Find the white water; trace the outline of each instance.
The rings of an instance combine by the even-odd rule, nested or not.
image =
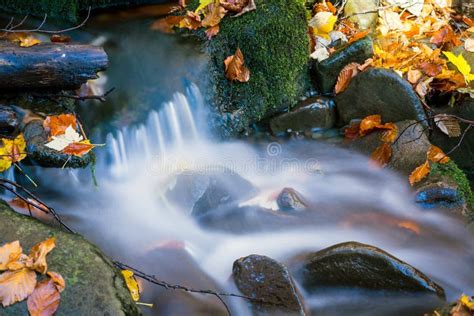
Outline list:
[[[316,142],[297,142],[281,145],[275,143],[253,146],[240,142],[218,142],[211,140],[205,127],[206,121],[203,100],[197,87],[191,86],[185,95],[178,93],[158,111],[153,111],[144,125],[123,129],[107,136],[105,149],[98,149],[97,175],[99,187],[93,188],[88,172],[71,170],[70,177],[63,177],[64,170],[46,170],[42,178],[53,179],[61,194],[50,195],[46,200],[53,204],[73,227],[100,246],[112,257],[134,264],[171,282],[179,277],[181,271],[162,266],[159,262],[173,260],[156,255],[172,241],[180,242],[205,273],[224,287],[231,272],[233,261],[240,257],[256,253],[283,260],[301,251],[318,250],[340,242],[357,241],[380,247],[422,271],[444,287],[450,300],[463,293],[474,293],[474,276],[471,271],[474,254],[474,240],[460,222],[436,212],[421,210],[416,207],[406,181],[389,172],[370,169],[366,158],[334,147]],[[215,165],[228,167],[250,181],[259,189],[260,193],[246,204],[258,204],[275,210],[275,195],[285,187],[295,188],[314,205],[315,218],[311,225],[288,224],[276,229],[265,229],[265,222],[259,232],[235,234],[203,228],[189,215],[189,210],[181,209],[166,199],[166,192],[173,187],[176,173],[188,170],[198,170],[205,172]],[[335,300],[316,300],[319,307]]]

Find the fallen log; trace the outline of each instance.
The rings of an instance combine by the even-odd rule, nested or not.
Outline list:
[[[68,90],[77,88],[88,80],[97,78],[97,72],[105,70],[108,64],[108,58],[103,48],[89,45],[54,43],[42,43],[28,48],[20,47],[17,44],[6,41],[0,42],[0,90],[37,89],[59,89]]]

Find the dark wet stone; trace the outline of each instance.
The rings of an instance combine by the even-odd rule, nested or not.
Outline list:
[[[271,304],[252,303],[253,315],[305,315],[304,302],[288,270],[285,266],[270,258],[265,256],[255,255],[251,255],[234,261],[232,276],[237,287],[240,291],[244,295],[263,300]]]
[[[380,114],[384,122],[397,122],[407,120],[423,120],[425,117],[422,106],[418,97],[410,84],[393,71],[379,68],[372,68],[356,76],[351,82],[346,90],[342,93],[336,96],[335,100],[340,119],[343,124],[347,124],[353,119],[362,119],[369,115]]]
[[[48,142],[48,137],[47,133],[43,127],[43,121],[36,120],[29,123],[24,127],[23,132],[27,146],[27,157],[33,164],[45,167],[51,167],[60,168],[64,167],[69,168],[86,168],[95,158],[94,154],[92,151],[80,157],[68,155],[49,148],[44,145]]]
[[[416,121],[404,121],[396,123],[399,133],[400,138],[392,146],[392,156],[388,165],[389,168],[399,171],[406,175],[409,175],[416,168],[426,161],[426,154],[431,145],[422,125],[416,123]],[[349,141],[345,144],[350,148],[357,150],[369,156],[376,148],[382,144],[380,139],[383,132],[381,131],[376,131],[361,138]]]
[[[352,62],[363,63],[369,58],[373,56],[373,42],[370,37],[366,37],[337,52],[333,53],[329,58],[319,63],[315,60],[312,60],[311,72],[312,80],[319,89],[321,93],[326,94],[332,93],[337,81],[339,74],[344,67]]]
[[[67,233],[59,229],[45,225],[34,219],[16,213],[7,206],[5,202],[0,201],[0,244],[19,240],[26,252],[35,244],[52,236],[56,236],[56,248],[48,255],[47,259],[49,270],[60,273],[66,281],[66,289],[61,294],[61,303],[58,311],[55,315],[132,315],[140,314],[127,289],[120,271],[115,268],[110,260],[95,246],[79,235]],[[5,309],[0,306],[0,315],[18,316],[28,315],[26,301],[23,301]]]
[[[303,131],[318,128],[326,129],[334,126],[336,119],[336,112],[333,100],[328,98],[320,97],[313,98],[310,98],[302,102],[294,109],[291,112],[282,114],[270,120],[270,127],[274,135],[291,130],[292,131]]]
[[[420,271],[380,249],[372,246],[354,242],[347,242],[330,247],[323,250],[294,258],[291,270],[296,280],[301,283],[305,290],[311,293],[315,293],[330,288],[355,288],[371,290],[417,293],[432,293],[443,299],[445,295],[443,289]]]
[[[277,198],[277,203],[280,210],[286,212],[299,211],[303,211],[307,209],[308,205],[304,198],[300,193],[295,190],[291,188],[284,188]]]
[[[20,123],[16,113],[12,107],[4,105],[0,105],[0,137],[13,138],[18,135],[19,131]]]

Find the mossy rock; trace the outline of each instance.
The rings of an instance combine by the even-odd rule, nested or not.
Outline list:
[[[305,8],[302,0],[255,0],[257,9],[238,17],[227,16],[221,21],[219,34],[207,43],[206,50],[210,58],[208,66],[211,101],[222,116],[222,121],[218,122],[220,126],[224,127],[224,134],[230,135],[238,133],[246,128],[251,124],[277,112],[284,108],[292,107],[310,86],[308,65],[309,53],[309,44],[307,36],[307,24]],[[238,47],[242,50],[245,60],[245,64],[250,70],[250,79],[247,83],[233,82],[226,79],[224,72],[224,60],[235,53]]]
[[[47,259],[49,270],[60,273],[66,281],[66,289],[61,294],[61,302],[56,315],[141,315],[127,289],[119,270],[115,268],[110,260],[96,247],[79,235],[67,233],[57,228],[48,226],[34,219],[15,213],[4,201],[0,201],[0,244],[19,240],[24,252],[28,252],[33,245],[52,236],[56,237],[56,248],[48,255]],[[11,316],[28,314],[26,300],[6,308],[0,307],[0,315],[6,315]]]

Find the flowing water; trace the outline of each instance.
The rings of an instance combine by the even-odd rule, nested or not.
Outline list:
[[[424,272],[445,288],[449,301],[464,293],[474,293],[474,276],[471,269],[474,262],[474,238],[458,220],[433,210],[422,210],[415,205],[406,180],[390,172],[371,169],[366,157],[317,141],[297,141],[251,144],[241,141],[216,141],[207,127],[208,106],[205,102],[199,87],[185,79],[193,78],[182,74],[181,60],[168,66],[163,60],[151,60],[145,55],[144,60],[169,72],[169,67],[180,68],[166,80],[185,83],[179,85],[181,92],[161,92],[160,98],[151,92],[153,106],[145,107],[130,103],[116,112],[124,115],[103,121],[91,136],[94,143],[106,143],[105,147],[97,149],[96,175],[98,186],[94,186],[89,170],[42,170],[36,175],[41,178],[42,197],[55,208],[73,228],[98,245],[111,257],[137,267],[166,281],[180,283],[197,288],[212,288],[235,291],[228,281],[234,259],[251,254],[261,254],[283,261],[303,251],[318,250],[341,242],[356,241],[377,246]],[[230,221],[222,220],[223,229],[203,227],[190,214],[190,201],[170,198],[169,191],[175,187],[177,174],[191,171],[202,175],[216,170],[235,173],[250,181],[259,191],[240,205],[266,208],[277,214],[276,196],[283,188],[290,187],[301,193],[311,205],[311,213],[302,220],[289,216],[280,217],[274,222],[252,216]],[[382,310],[400,311],[406,306],[420,304],[413,298],[398,300],[360,292],[327,292],[324,296],[306,297],[307,305],[323,314],[340,315],[354,308],[361,314],[380,315]],[[212,298],[185,295],[144,284],[143,302],[156,302],[156,308],[143,310],[152,315],[176,315],[193,314],[212,315],[224,313],[218,301]],[[160,46],[159,35],[147,36],[148,42],[155,41],[149,54],[170,55],[182,44]],[[92,112],[101,104],[88,104],[83,111],[86,125],[95,120]],[[231,299],[232,308],[237,315],[245,314],[245,303],[238,299]],[[130,57],[140,53],[136,48],[137,34],[128,34],[135,40],[128,43]],[[163,74],[143,71],[144,81]],[[138,117],[139,124],[128,124],[124,117]],[[133,89],[122,87],[122,93],[133,94],[136,84],[130,83]],[[116,49],[109,52],[113,62],[118,59]],[[115,78],[109,73],[113,83],[125,78]],[[134,107],[140,109],[140,115],[134,115]],[[112,63],[112,67],[131,67]],[[140,58],[133,61],[141,65]]]

